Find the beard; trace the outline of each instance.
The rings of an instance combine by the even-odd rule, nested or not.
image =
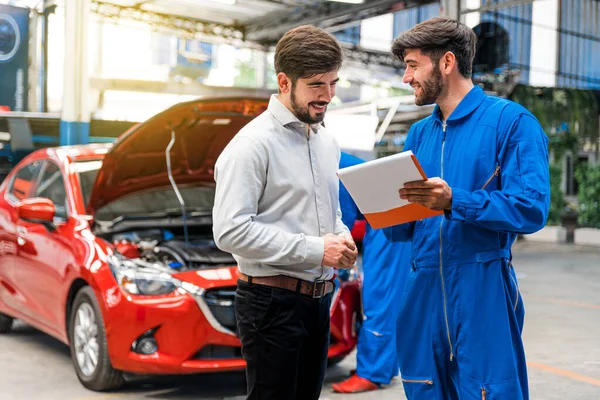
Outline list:
[[[310,102],[305,107],[301,106],[296,100],[295,89],[296,88],[292,87],[290,99],[291,105],[295,115],[301,122],[309,124],[313,124],[320,123],[324,120],[327,102]],[[312,104],[320,106],[325,106],[323,112],[317,112],[313,118],[310,113],[310,105]]]
[[[422,82],[419,82],[421,93],[418,97],[415,93],[415,104],[419,106],[434,104],[440,96],[445,88],[443,83],[442,78],[441,72],[438,66],[434,64],[434,68],[430,77]]]

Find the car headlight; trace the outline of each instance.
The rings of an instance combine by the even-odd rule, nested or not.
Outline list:
[[[162,295],[170,293],[176,290],[179,286],[179,281],[166,273],[140,271],[133,263],[123,260],[115,259],[109,262],[110,268],[117,282],[122,289],[131,294],[142,295]]]

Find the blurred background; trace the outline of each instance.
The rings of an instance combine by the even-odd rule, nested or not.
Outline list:
[[[402,82],[403,65],[389,54],[392,40],[401,32],[430,17],[446,14],[473,27],[479,38],[474,80],[490,93],[517,101],[534,113],[551,139],[553,206],[549,224],[560,225],[562,213],[576,214],[581,227],[600,228],[600,170],[598,166],[599,137],[600,41],[600,3],[596,0],[404,0],[339,1],[285,0],[0,0],[0,139],[2,143],[2,174],[31,149],[46,146],[111,141],[136,122],[141,122],[176,103],[200,97],[247,95],[265,97],[276,90],[273,62],[274,43],[290,28],[303,24],[317,24],[335,35],[344,46],[345,61],[337,94],[329,113],[343,149],[368,159],[401,151],[410,124],[432,112],[429,107],[414,107],[410,88]],[[363,115],[349,123],[342,115]]]

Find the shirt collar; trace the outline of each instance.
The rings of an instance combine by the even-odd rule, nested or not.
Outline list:
[[[271,113],[283,126],[292,125],[302,127],[305,131],[306,123],[300,121],[279,99],[277,94],[272,94],[269,102],[268,109]],[[312,124],[310,126],[313,133],[318,133],[318,132],[324,124],[322,123],[318,123]]]
[[[484,101],[486,95],[479,85],[475,85],[460,102],[455,109],[450,115],[447,121],[451,121],[460,119],[465,117],[469,115],[478,108],[480,104]],[[436,119],[442,120],[442,117],[440,108],[437,104],[434,108],[433,114]]]

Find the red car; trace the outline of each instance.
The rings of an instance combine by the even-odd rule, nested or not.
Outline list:
[[[90,390],[114,389],[123,383],[123,372],[146,374],[181,374],[241,370],[245,367],[236,330],[233,302],[238,272],[233,257],[217,248],[213,242],[211,213],[214,199],[213,169],[217,156],[240,128],[266,108],[267,101],[260,99],[212,99],[179,104],[124,133],[113,145],[88,145],[43,149],[30,154],[15,167],[0,186],[0,333],[9,332],[14,318],[20,319],[68,344],[79,380]],[[362,320],[360,308],[360,280],[351,278],[338,283],[331,310],[330,362],[337,362],[352,351],[357,342],[356,325]]]

